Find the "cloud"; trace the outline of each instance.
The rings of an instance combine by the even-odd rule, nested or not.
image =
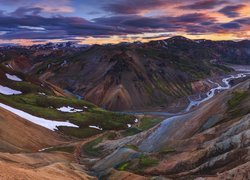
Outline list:
[[[109,12],[111,12],[115,14],[136,14],[143,10],[147,9],[151,7],[152,8],[158,6],[160,5],[158,4],[162,4],[162,2],[157,0],[155,3],[154,0],[135,0],[133,1],[121,1],[118,3],[113,3],[105,4],[103,7],[103,9]]]
[[[234,5],[226,6],[218,11],[228,17],[233,18],[238,17],[240,16],[240,12],[239,11],[243,8],[247,6],[243,4],[238,4],[240,5]]]
[[[149,36],[142,37],[142,39],[148,40],[162,38],[169,38],[174,35],[170,34],[159,34],[161,35]]]
[[[20,17],[26,15],[37,15],[41,13],[42,9],[42,8],[35,7],[37,8],[29,7],[21,7],[15,10],[15,11],[11,13],[11,15]]]
[[[246,18],[242,18],[232,21],[238,23],[242,25],[250,25],[250,17]]]
[[[68,0],[53,1],[49,0],[43,0],[33,4],[33,8],[34,7],[42,8],[43,12],[50,13],[70,13],[74,12],[74,8],[71,6],[70,5],[70,1]]]
[[[33,2],[33,0],[0,0],[0,4],[10,6],[16,6],[17,5],[29,3],[29,4]]]
[[[9,32],[1,36],[2,39],[63,39],[61,38],[66,37],[66,35],[65,31],[56,30],[44,32],[40,31],[27,31],[23,30],[21,31],[17,31]]]
[[[239,24],[235,22],[231,22],[227,23],[221,24],[221,28],[222,27],[225,29],[237,29],[241,28],[240,24]]]
[[[135,0],[131,1],[119,0],[113,1],[112,3],[108,0],[103,0],[97,7],[102,8],[92,12],[96,15],[92,16],[88,11],[85,15],[89,18],[69,16],[70,14],[65,15],[63,12],[71,12],[76,6],[72,9],[66,9],[72,5],[72,1],[66,0],[58,1],[58,5],[55,1],[43,0],[39,1],[31,0],[26,0],[31,3],[27,6],[18,7],[12,12],[0,11],[0,33],[0,39],[8,40],[17,39],[28,39],[33,41],[46,40],[64,40],[80,38],[84,39],[91,38],[109,38],[116,36],[113,41],[117,38],[132,39],[147,39],[162,38],[166,35],[170,34],[191,35],[202,35],[207,34],[232,32],[237,29],[236,35],[241,31],[246,31],[249,26],[250,22],[249,18],[240,18],[239,11],[243,8],[244,4],[228,5],[227,3],[234,0],[222,0],[218,1],[212,0],[186,0],[188,1],[178,0],[173,1],[167,0]],[[223,14],[231,17],[239,16],[237,19],[230,22],[221,20],[217,21],[220,14],[216,13],[209,14],[208,12],[214,12],[215,6]],[[20,0],[14,1],[10,0],[9,4],[27,2]],[[161,9],[160,13],[151,12],[157,9]],[[91,17],[99,17],[99,18],[90,19]],[[179,10],[182,6],[185,10]],[[76,14],[80,13],[78,8]],[[105,13],[101,9],[106,9]],[[85,0],[88,1],[97,1],[95,0]],[[204,11],[195,11],[200,9]],[[47,6],[43,4],[47,2]],[[167,10],[171,10],[170,14]],[[173,14],[173,10],[177,12]],[[219,8],[224,5],[222,9]],[[150,34],[148,36],[144,34]]]
[[[154,17],[147,17],[136,15],[113,16],[109,17],[99,18],[94,19],[93,21],[99,24],[103,24],[115,26],[121,26],[137,28],[144,28],[161,29],[163,28],[170,29],[172,28],[177,29],[188,26],[189,25],[196,24],[201,25],[208,24],[206,25],[212,24],[216,21],[215,18],[213,18],[201,13],[191,13],[193,14],[188,14],[175,17],[168,16]]]
[[[44,17],[37,15],[25,15],[21,17],[9,16],[4,16],[0,17],[0,28],[2,31],[6,31],[6,33],[0,36],[0,38],[5,39],[55,39],[59,38],[63,39],[75,36],[91,36],[96,37],[94,36],[111,35],[119,35],[132,33],[138,33],[138,32],[129,28],[122,28],[94,23],[87,20],[83,18],[75,17],[53,16],[55,17]]]
[[[72,0],[62,0],[58,1],[46,0],[38,0],[40,1],[34,0],[0,0],[0,5],[15,7],[21,11],[23,9],[28,9],[37,8],[41,9],[42,12],[47,13],[53,13],[51,14],[60,13],[69,13],[74,12],[74,8],[71,5]]]
[[[211,9],[212,9],[220,5],[228,3],[227,1],[223,0],[203,0],[201,1],[200,1],[186,5],[179,6],[180,9],[189,9],[193,10],[192,9],[196,10]]]
[[[104,17],[94,19],[91,21],[78,17],[70,17],[60,16],[44,17],[38,14],[40,12],[37,8],[35,12],[33,9],[22,9],[22,12],[19,9],[9,15],[0,16],[0,29],[7,32],[0,36],[3,39],[57,39],[59,38],[64,39],[76,37],[103,37],[115,35],[122,35],[135,34],[163,32],[185,32],[202,33],[206,31],[213,31],[212,27],[216,24],[216,19],[205,14],[197,13],[188,14],[175,17],[168,16],[154,17],[146,17],[138,15],[128,15]]]
[[[129,1],[125,0],[118,0],[115,2],[104,4],[102,8],[106,11],[115,14],[138,14],[142,12],[143,11],[150,11],[159,8],[163,8],[168,5],[173,4],[175,4],[181,2],[181,0],[172,1],[166,0],[133,0]]]

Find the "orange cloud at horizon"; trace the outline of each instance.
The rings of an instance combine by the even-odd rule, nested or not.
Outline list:
[[[239,40],[250,39],[250,31],[245,33],[240,35],[240,34],[236,36],[234,33],[219,33],[211,34],[197,35],[179,34],[175,34],[172,36],[179,35],[180,35],[190,39],[205,39],[217,41],[222,40],[234,40],[238,41]],[[137,38],[136,39],[126,38],[112,37],[110,38],[101,38],[97,39],[91,38],[87,38],[83,40],[80,41],[80,44],[105,44],[109,43],[111,44],[115,44],[123,42],[136,42],[134,41],[147,42],[157,40],[161,40],[169,38],[170,37],[159,37],[153,38],[153,37],[149,39]]]
[[[95,38],[91,37],[83,39],[81,37],[74,39],[80,44],[87,44],[91,45],[96,44],[115,44],[123,42],[132,42],[139,41],[144,43],[147,42],[157,40],[161,40],[169,38],[171,36],[167,37],[158,37],[156,33],[154,38],[152,35],[152,37],[146,36],[148,38],[142,37],[144,36],[134,38],[132,37],[126,37],[112,36],[108,38]],[[232,33],[218,33],[208,34],[198,35],[178,34],[172,34],[173,37],[174,36],[180,35],[190,39],[205,39],[217,41],[222,40],[234,40],[238,41],[239,40],[250,39],[250,28],[249,31],[247,31],[243,33],[236,34]],[[66,42],[63,40],[58,39],[52,40],[44,41],[34,41],[27,39],[20,39],[16,40],[15,39],[11,40],[0,40],[0,44],[9,43],[18,44],[24,46],[30,46],[36,44],[45,44],[50,42],[55,43]]]

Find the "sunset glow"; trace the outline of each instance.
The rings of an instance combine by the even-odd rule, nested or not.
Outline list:
[[[131,1],[123,0],[118,0],[112,1],[106,0],[102,1],[94,0],[60,0],[62,1],[36,0],[12,0],[8,1],[0,0],[0,44],[14,44],[29,45],[41,43],[54,42],[75,41],[81,44],[99,44],[140,41],[145,42],[153,40],[164,39],[177,35],[181,35],[193,39],[230,40],[250,39],[250,2],[247,0],[192,0],[183,1],[179,0],[175,1],[169,0],[135,0]]]

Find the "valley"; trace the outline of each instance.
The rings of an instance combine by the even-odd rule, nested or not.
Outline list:
[[[127,138],[121,140],[106,142],[99,145],[103,150],[112,153],[98,163],[94,165],[93,170],[100,172],[104,172],[111,167],[117,167],[118,169],[127,170],[144,175],[158,175],[160,174],[169,178],[177,179],[182,177],[189,178],[193,178],[201,176],[211,176],[215,178],[224,177],[229,177],[246,178],[249,170],[249,156],[247,155],[249,138],[248,139],[249,122],[249,103],[247,102],[249,97],[249,80],[236,86],[229,91],[225,91],[217,95],[215,99],[211,99],[196,109],[188,113],[181,115],[174,116],[165,120],[159,125],[153,128],[148,132],[144,134],[143,133]],[[244,107],[240,111],[236,111],[239,106]],[[240,174],[236,173],[244,166]],[[130,144],[129,148],[126,148],[126,144]],[[236,153],[239,157],[239,160],[235,157]],[[233,158],[236,159],[230,164]],[[233,107],[229,106],[233,102]],[[122,147],[115,150],[118,147]]]
[[[143,44],[138,44],[134,43],[130,44],[106,45],[96,45],[85,48],[69,48],[57,49],[49,48],[45,46],[39,47],[34,46],[28,49],[24,48],[12,49],[13,52],[11,56],[6,56],[4,64],[11,67],[15,70],[24,72],[37,77],[41,80],[58,86],[63,89],[78,95],[86,100],[106,109],[118,111],[124,111],[150,109],[165,109],[175,105],[171,102],[178,100],[182,103],[186,101],[185,97],[199,91],[203,91],[209,88],[210,85],[199,81],[210,76],[216,76],[230,73],[231,69],[220,65],[221,59],[215,50],[207,45],[208,42],[200,43],[181,37],[175,37],[162,41],[151,42]],[[246,56],[244,50],[245,45],[240,42],[238,50],[242,50],[242,56]],[[215,59],[219,59],[215,64],[210,61]],[[23,54],[20,57],[17,53]],[[20,58],[22,63],[20,65]]]
[[[139,44],[96,45],[89,47],[64,47],[56,48],[50,45],[19,47],[1,48],[0,85],[0,170],[8,168],[0,178],[12,179],[117,179],[121,177],[125,179],[150,179],[154,178],[173,179],[219,179],[223,177],[243,179],[248,176],[249,168],[249,154],[250,73],[248,60],[235,61],[230,59],[232,55],[217,52],[217,48],[224,44],[224,48],[238,48],[245,58],[247,53],[243,50],[248,42],[214,42],[206,41],[198,42],[181,37],[174,37],[163,41],[155,41]]]
[[[250,180],[250,0],[88,0],[0,0],[0,180]]]

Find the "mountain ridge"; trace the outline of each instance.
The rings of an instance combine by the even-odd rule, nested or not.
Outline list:
[[[171,102],[179,100],[183,102],[182,98],[189,96],[197,92],[197,83],[208,77],[222,75],[232,71],[232,70],[224,66],[223,63],[249,64],[250,52],[249,47],[250,41],[242,41],[238,42],[228,41],[199,41],[191,40],[181,36],[177,36],[165,40],[153,41],[146,43],[130,43],[111,45],[95,45],[85,48],[73,48],[69,47],[60,49],[48,48],[46,50],[38,48],[16,49],[12,49],[15,53],[14,57],[4,57],[4,63],[19,71],[23,70],[31,75],[34,75],[42,79],[80,96],[102,107],[113,110],[135,110],[170,106]],[[204,85],[200,90],[209,88],[203,83],[199,83]]]

